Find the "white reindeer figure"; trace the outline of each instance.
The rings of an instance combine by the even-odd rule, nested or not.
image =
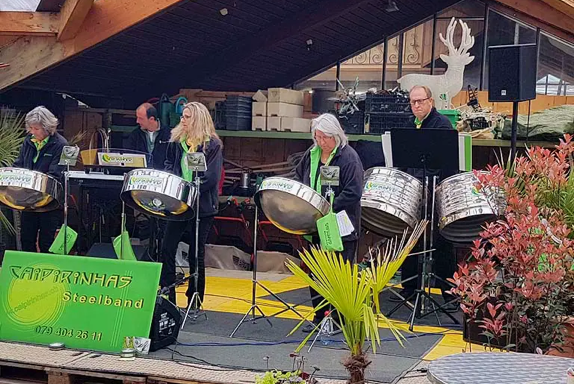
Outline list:
[[[474,44],[474,38],[471,34],[471,31],[467,24],[461,20],[458,20],[462,28],[462,33],[461,44],[457,50],[454,46],[454,34],[456,27],[456,21],[453,16],[446,31],[446,40],[440,32],[439,37],[449,51],[449,55],[440,54],[440,58],[449,66],[444,74],[440,75],[410,74],[403,76],[397,80],[403,90],[409,90],[416,85],[425,85],[431,89],[435,103],[436,109],[449,109],[451,106],[451,99],[463,88],[463,75],[465,66],[474,60],[474,56],[470,56],[468,51]]]

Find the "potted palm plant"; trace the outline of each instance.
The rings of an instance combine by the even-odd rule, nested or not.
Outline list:
[[[407,239],[406,234],[400,239],[389,240],[373,259],[368,267],[361,270],[357,264],[352,265],[337,253],[317,248],[312,248],[301,253],[301,259],[309,269],[313,277],[302,270],[300,266],[289,260],[286,265],[294,274],[302,279],[320,294],[324,299],[317,309],[331,306],[339,315],[340,325],[345,342],[350,351],[349,357],[342,362],[349,374],[348,384],[361,384],[365,382],[365,370],[371,363],[365,351],[365,342],[370,341],[374,353],[380,344],[380,337],[378,331],[378,320],[382,320],[401,344],[404,338],[397,327],[380,312],[379,295],[388,283],[417,242],[428,222],[422,220]],[[313,334],[312,331],[299,346],[296,352],[300,351]],[[306,321],[302,320],[291,334]]]
[[[24,139],[24,115],[18,114],[5,109],[0,109],[0,167],[6,167],[11,166],[14,161],[17,157],[22,143]],[[0,210],[0,255],[2,255],[5,248],[4,240],[7,234],[11,235],[15,235],[15,229],[2,210]]]

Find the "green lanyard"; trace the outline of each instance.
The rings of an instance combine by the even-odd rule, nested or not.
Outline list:
[[[189,170],[188,164],[186,160],[187,154],[189,152],[189,148],[186,143],[184,139],[181,143],[181,144],[184,150],[181,159],[181,165],[182,175],[183,179],[189,182],[193,181],[193,172],[190,168]]]
[[[310,186],[321,195],[321,178],[320,173],[317,178],[317,171],[322,151],[319,146],[315,146],[310,152]],[[334,156],[337,150],[336,146],[331,153],[324,166],[328,166],[330,162]]]

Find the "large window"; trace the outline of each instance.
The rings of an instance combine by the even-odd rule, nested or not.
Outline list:
[[[574,96],[574,46],[550,36],[545,33],[541,33],[538,65],[537,82],[537,93],[543,94],[554,95]]]
[[[388,37],[386,51],[384,44],[377,45],[355,56],[340,63],[339,79],[344,87],[351,87],[358,76],[359,80],[358,92],[363,92],[371,88],[382,89],[392,89],[398,85],[397,79],[407,74],[416,73],[440,75],[448,70],[447,64],[440,59],[440,54],[448,54],[448,49],[439,38],[439,32],[445,36],[451,18],[454,17],[465,22],[475,40],[474,44],[468,51],[475,59],[464,68],[463,91],[466,87],[488,89],[488,46],[504,45],[540,43],[538,60],[537,93],[552,95],[574,95],[574,46],[554,37],[520,21],[487,8],[483,2],[476,0],[463,0],[439,13],[433,18],[425,21],[399,34]],[[335,66],[295,86],[299,89],[316,89],[334,91],[337,87],[337,67]],[[460,46],[462,30],[458,21],[453,39],[455,48]],[[486,22],[484,17],[488,11],[488,26],[485,31]],[[483,59],[483,51],[487,55]]]

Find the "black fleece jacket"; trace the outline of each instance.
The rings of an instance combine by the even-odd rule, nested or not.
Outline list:
[[[360,202],[362,194],[364,173],[361,161],[355,150],[348,145],[338,148],[329,165],[340,167],[340,179],[338,187],[333,187],[335,195],[333,203],[333,211],[336,213],[345,210],[355,229],[352,234],[344,237],[342,241],[348,241],[357,240],[360,232],[361,210]],[[313,147],[307,150],[296,168],[296,180],[308,186],[311,184],[310,177],[310,151]],[[324,197],[326,187],[322,187],[322,194]]]
[[[221,140],[213,136],[205,146],[201,145],[198,149],[198,151],[204,152],[206,159],[207,171],[201,173],[200,199],[199,206],[200,206],[199,213],[200,218],[214,216],[217,214],[219,206],[218,194],[219,190],[219,184],[222,172],[223,163],[222,144]],[[181,143],[177,142],[170,142],[167,149],[165,164],[165,171],[169,172],[180,177],[182,176],[181,161],[183,150]]]
[[[23,143],[18,157],[13,164],[14,167],[23,168],[33,170],[53,176],[60,180],[65,167],[58,165],[63,147],[68,144],[66,139],[57,132],[50,136],[48,141],[41,149],[36,163],[33,161],[37,153],[36,145],[31,140],[33,136],[28,134]]]

